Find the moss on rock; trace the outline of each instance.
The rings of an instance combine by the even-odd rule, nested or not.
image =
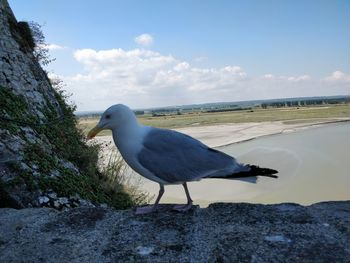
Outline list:
[[[19,134],[21,138],[27,142],[22,153],[22,161],[33,170],[23,170],[17,161],[7,164],[11,171],[18,175],[6,183],[2,183],[2,187],[13,188],[19,186],[24,186],[27,190],[31,192],[39,190],[43,192],[53,190],[60,196],[70,196],[75,194],[79,194],[81,198],[89,200],[95,203],[105,203],[118,209],[125,209],[135,204],[132,198],[124,189],[122,185],[112,188],[103,187],[101,183],[104,179],[104,175],[98,171],[97,166],[99,146],[95,145],[89,146],[85,143],[83,134],[76,127],[76,119],[74,113],[75,107],[66,104],[63,92],[58,91],[54,91],[62,116],[46,97],[47,107],[42,111],[46,119],[45,123],[39,123],[39,119],[30,113],[30,106],[27,102],[24,96],[15,94],[9,88],[1,87],[0,92],[0,96],[1,116],[5,116],[8,120],[4,121],[4,128],[8,130],[13,134]],[[42,143],[28,142],[25,133],[21,133],[20,128],[25,125],[29,126],[36,134],[36,135]],[[65,167],[64,162],[70,162],[79,170]],[[59,174],[57,176],[52,176],[53,171]],[[44,144],[45,139],[49,144]]]
[[[36,45],[33,36],[28,22],[24,21],[17,22],[17,20],[13,17],[8,17],[8,22],[10,30],[12,36],[18,44],[23,52],[29,52],[27,53],[33,52]]]
[[[19,122],[9,121],[5,119],[10,119],[17,120],[21,119],[23,122],[29,120],[28,113],[29,107],[27,102],[24,96],[15,94],[11,89],[4,87],[0,86],[0,113],[2,118],[1,123],[2,128],[8,129],[11,133],[15,133],[19,131]]]

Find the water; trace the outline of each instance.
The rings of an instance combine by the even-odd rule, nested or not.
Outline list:
[[[257,164],[262,167],[270,167],[279,170],[279,179],[260,178],[256,184],[233,180],[211,179],[188,183],[192,198],[198,204],[205,206],[213,202],[236,202],[269,203],[294,202],[306,205],[321,201],[340,200],[350,200],[350,123],[344,124],[334,124],[292,133],[270,136],[218,148],[220,150],[234,156],[241,162],[253,164]],[[182,202],[186,201],[184,192],[181,186],[166,186],[162,202]],[[143,187],[152,193],[157,193],[159,185],[147,181]]]

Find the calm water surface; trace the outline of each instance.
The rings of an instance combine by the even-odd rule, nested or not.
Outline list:
[[[292,133],[270,136],[218,148],[220,150],[235,157],[241,162],[260,165],[258,166],[276,168],[279,172],[279,179],[261,178],[255,184],[236,180],[209,179],[189,183],[189,187],[192,198],[198,204],[205,206],[213,202],[237,202],[270,203],[293,202],[308,205],[319,201],[340,200],[350,200],[350,123],[334,124]],[[185,195],[181,186],[166,186],[162,202],[185,202]],[[159,187],[156,183],[146,182],[142,188],[154,194],[158,193]]]

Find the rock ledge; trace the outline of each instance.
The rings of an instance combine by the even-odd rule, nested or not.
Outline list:
[[[64,211],[59,211],[47,208],[31,208],[19,210],[11,209],[0,209],[0,262],[145,262],[350,262],[350,201],[318,203],[307,207],[289,203],[272,205],[264,205],[241,203],[215,203],[204,209],[196,207],[186,214],[173,212],[170,205],[163,205],[159,211],[150,215],[136,216],[132,210],[119,211],[107,208],[97,208],[81,207]]]

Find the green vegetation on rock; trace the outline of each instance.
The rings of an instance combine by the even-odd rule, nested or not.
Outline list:
[[[22,122],[33,120],[28,115],[28,104],[24,97],[24,96],[15,94],[8,88],[0,86],[0,112],[1,116],[6,118],[24,121]],[[1,120],[1,124],[2,128],[9,130],[12,134],[18,132],[19,128],[19,123],[15,122],[11,122],[3,120]]]
[[[41,71],[33,77],[41,79],[44,88],[33,89],[41,95],[44,100],[38,99],[33,105],[33,99],[26,96],[26,92],[14,89],[11,85],[13,74],[4,75],[9,86],[0,86],[0,112],[2,133],[1,138],[5,146],[10,138],[14,145],[6,149],[14,156],[13,160],[5,160],[7,170],[11,175],[4,181],[0,178],[0,202],[6,201],[6,206],[17,207],[10,203],[17,198],[18,191],[25,192],[27,196],[22,195],[23,199],[28,199],[21,205],[35,204],[35,200],[39,194],[53,190],[60,197],[66,197],[78,195],[82,198],[95,203],[103,203],[119,209],[124,209],[143,202],[146,196],[138,192],[134,188],[122,185],[122,177],[120,167],[125,165],[122,160],[109,164],[115,167],[116,173],[112,174],[106,170],[99,171],[98,164],[100,145],[87,145],[84,136],[81,131],[77,129],[77,121],[74,114],[75,106],[67,103],[67,96],[63,90],[59,80],[50,80],[37,63],[46,64],[52,61],[45,49],[44,37],[37,23],[17,22],[14,17],[9,17],[8,22],[12,37],[20,46],[21,53],[25,57],[29,55],[31,62],[29,68],[36,64],[35,71]],[[10,66],[14,62],[7,59]],[[15,195],[15,199],[11,198],[11,193]],[[35,74],[29,70],[28,75]],[[16,71],[15,66],[11,70]]]
[[[1,89],[2,94],[0,103],[2,107],[2,114],[6,114],[15,120],[22,120],[32,124],[31,128],[38,134],[40,138],[45,138],[51,143],[48,145],[28,142],[24,148],[23,153],[23,160],[25,164],[35,169],[38,175],[34,176],[32,173],[22,170],[16,162],[10,165],[11,170],[19,174],[16,178],[6,183],[9,187],[24,184],[28,191],[40,190],[44,192],[52,189],[60,196],[69,196],[77,194],[82,198],[97,203],[105,203],[118,209],[125,209],[140,202],[139,195],[131,196],[124,188],[121,184],[107,185],[107,175],[98,171],[97,166],[99,146],[97,145],[88,146],[85,142],[84,137],[80,131],[76,129],[76,119],[73,113],[76,107],[66,104],[64,95],[62,91],[55,91],[55,95],[62,113],[62,117],[58,117],[57,110],[53,107],[47,99],[47,108],[43,110],[46,119],[46,123],[41,124],[32,121],[33,117],[29,118],[27,114],[29,106],[22,96],[17,96],[5,88]],[[73,164],[79,169],[80,173],[66,167],[60,160],[65,160]],[[59,176],[51,176],[54,171],[58,172]],[[26,140],[25,134],[19,134],[23,139]],[[20,124],[12,124],[18,128]],[[116,173],[115,176],[121,176]]]
[[[14,17],[9,17],[8,21],[10,30],[12,36],[19,45],[22,51],[27,52],[33,52],[34,49],[36,45],[30,27],[29,23],[24,21],[19,22],[18,23]]]

